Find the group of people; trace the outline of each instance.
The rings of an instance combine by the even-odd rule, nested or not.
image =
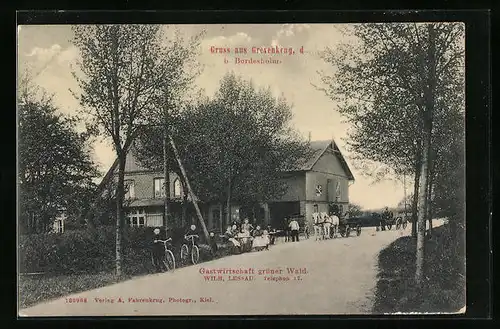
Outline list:
[[[269,250],[269,245],[273,242],[270,236],[270,226],[266,229],[262,229],[260,225],[258,225],[255,227],[249,223],[249,219],[247,218],[240,227],[235,221],[232,225],[228,226],[226,230],[224,235],[231,244],[235,247],[241,252],[245,249],[264,249]]]

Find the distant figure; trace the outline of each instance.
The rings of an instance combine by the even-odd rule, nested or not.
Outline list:
[[[253,229],[253,226],[249,223],[249,219],[247,218],[246,218],[243,223],[241,228],[241,232],[247,234],[249,236]]]
[[[200,236],[199,232],[196,226],[197,225],[192,224],[186,231],[183,238],[187,240],[189,236],[193,235],[197,235],[198,237],[197,239],[195,236],[194,241],[194,242],[196,245]],[[190,238],[189,241],[191,241]]]
[[[321,220],[320,215],[318,212],[314,212],[312,215],[314,228],[315,238],[316,242],[317,241],[321,239],[323,229],[322,228],[322,224]]]
[[[296,219],[292,219],[289,224],[291,238],[292,240],[292,242],[298,242],[299,240],[299,225]]]
[[[289,225],[290,223],[290,219],[287,217],[285,217],[284,220],[284,224],[285,238],[285,242],[289,242],[290,240],[290,229]]]
[[[330,216],[330,220],[333,231],[333,237],[336,237],[337,235],[340,223],[340,218],[335,214],[331,214]]]
[[[233,246],[239,249],[241,246],[241,245],[238,240],[235,239],[237,232],[237,226],[235,225],[231,226],[228,226],[225,233],[225,237],[231,242]]]
[[[153,252],[154,262],[157,271],[161,271],[162,269],[162,262],[160,261],[163,257],[165,252],[164,247],[165,249],[162,239],[160,228],[155,228],[153,231],[154,235],[153,236]]]
[[[387,221],[391,219],[393,215],[388,209],[388,207],[385,207],[385,209],[383,213],[382,212],[380,227],[381,225],[381,230],[384,231],[386,227]]]

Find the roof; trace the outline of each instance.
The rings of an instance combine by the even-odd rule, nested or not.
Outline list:
[[[309,158],[301,160],[301,165],[288,171],[308,171],[312,170],[314,166],[330,146],[336,154],[339,160],[349,179],[350,180],[354,180],[354,176],[347,163],[342,153],[333,139],[329,140],[309,141],[310,147],[313,151],[313,153]]]
[[[302,160],[300,165],[288,171],[310,171],[330,146],[337,155],[339,160],[348,177],[349,180],[354,180],[354,176],[345,159],[334,140],[326,140],[310,141],[310,146],[314,153],[308,158]],[[118,160],[115,161],[99,185],[98,190],[100,193],[112,178],[118,164]],[[128,172],[136,170],[147,170],[136,163],[132,164],[127,164],[130,162],[137,162],[132,152],[128,152],[125,172]]]

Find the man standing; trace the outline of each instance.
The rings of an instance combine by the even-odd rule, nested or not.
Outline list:
[[[320,221],[320,215],[319,213],[315,211],[312,215],[314,228],[315,238],[316,242],[317,241],[322,239],[323,232],[322,234],[322,224]]]
[[[292,242],[298,242],[299,240],[299,225],[296,219],[292,218],[289,225],[290,230],[291,234]]]
[[[385,231],[386,225],[388,220],[390,220],[392,216],[392,214],[388,209],[388,207],[385,207],[385,209],[382,215],[381,226],[382,231]]]

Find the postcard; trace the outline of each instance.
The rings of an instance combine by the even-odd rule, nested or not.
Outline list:
[[[365,23],[333,24],[79,25],[18,25],[18,37],[18,312],[20,317],[91,316],[305,315],[351,315],[449,313],[465,313],[465,62],[465,24],[458,22]]]

